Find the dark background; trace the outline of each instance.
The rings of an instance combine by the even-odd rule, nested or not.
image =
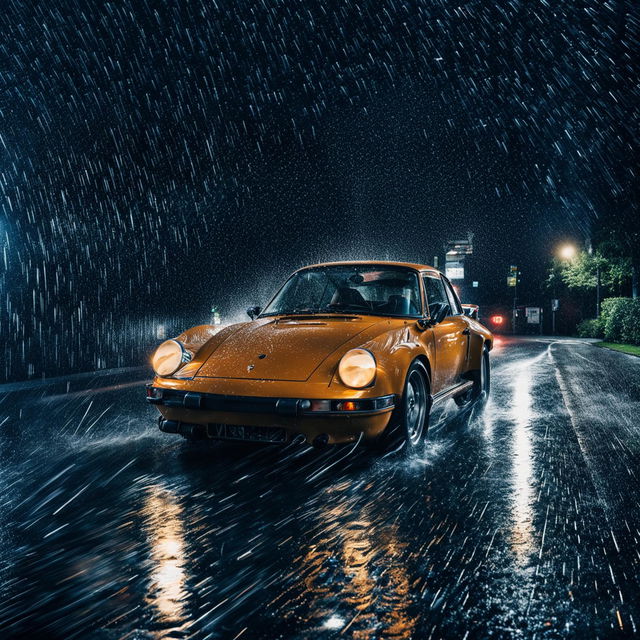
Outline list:
[[[596,220],[612,215],[638,168],[634,161],[636,128],[638,13],[632,2],[592,0],[564,2],[407,2],[174,1],[58,2],[9,2],[2,4],[1,79],[0,338],[4,347],[0,377],[15,379],[70,370],[133,364],[155,339],[154,326],[208,321],[210,306],[219,305],[225,319],[240,318],[248,303],[263,303],[289,272],[306,263],[333,259],[384,258],[431,262],[447,239],[474,232],[475,262],[482,269],[480,300],[488,305],[510,300],[505,278],[510,263],[522,269],[521,301],[538,301],[551,254],[560,240],[586,241]]]

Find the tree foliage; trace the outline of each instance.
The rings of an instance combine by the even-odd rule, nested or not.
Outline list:
[[[571,260],[554,259],[547,282],[549,286],[556,286],[561,283],[571,290],[586,292],[596,288],[599,268],[601,288],[617,293],[631,278],[631,261],[628,257],[614,256],[605,256],[602,251],[598,250],[592,253],[582,250]]]

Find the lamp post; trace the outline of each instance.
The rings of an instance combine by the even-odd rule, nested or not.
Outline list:
[[[576,246],[568,243],[560,247],[557,253],[558,259],[565,261],[570,261],[576,256],[577,250]],[[556,296],[552,302],[552,332],[554,336],[556,332],[556,313],[559,307],[559,301]],[[555,281],[554,283],[554,295],[557,295]]]
[[[598,261],[596,265],[596,317],[599,318],[600,314],[600,297],[601,279],[600,262]]]
[[[596,252],[594,257],[596,266],[596,318],[599,318],[600,314],[601,283],[601,258]],[[588,242],[588,252],[590,256],[594,254],[592,247],[590,239]]]

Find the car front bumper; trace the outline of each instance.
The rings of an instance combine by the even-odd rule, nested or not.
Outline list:
[[[286,430],[286,441],[301,433],[309,443],[331,444],[353,442],[361,435],[368,440],[380,435],[386,427],[397,400],[395,395],[366,398],[342,399],[321,399],[224,395],[161,387],[149,383],[146,388],[148,403],[156,405],[162,416],[160,427],[164,431],[190,434],[196,433],[212,438],[221,437],[220,425],[275,428]]]

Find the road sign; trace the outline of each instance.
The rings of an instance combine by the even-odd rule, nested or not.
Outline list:
[[[474,288],[478,288],[479,286],[479,282],[477,281],[473,281],[472,283],[472,287]]]
[[[517,277],[515,276],[511,276],[507,277],[507,286],[510,287],[516,287],[517,285]]]
[[[559,309],[559,299],[552,299],[552,311],[558,311]]]
[[[540,307],[526,307],[525,310],[527,324],[540,324]]]

